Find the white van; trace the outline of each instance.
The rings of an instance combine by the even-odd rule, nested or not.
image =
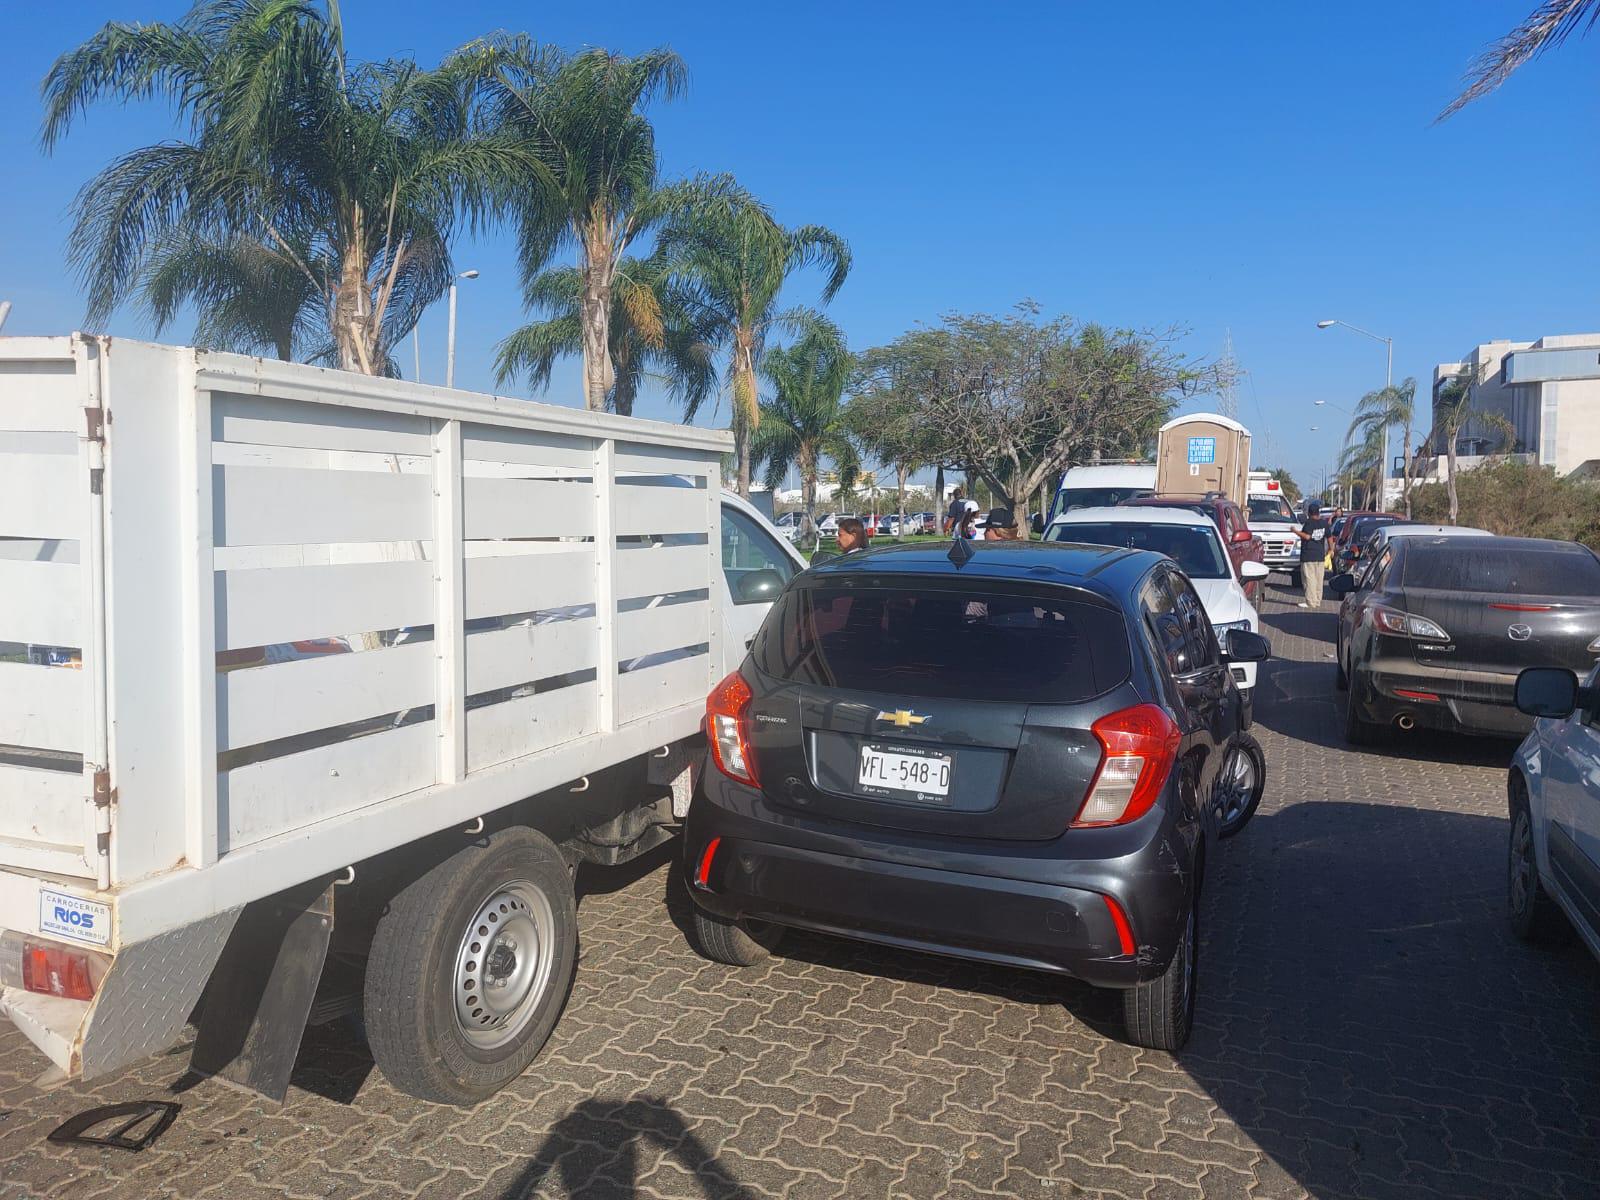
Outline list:
[[[1071,467],[1064,473],[1050,508],[1046,524],[1062,514],[1077,508],[1110,507],[1129,499],[1153,495],[1156,489],[1156,464],[1141,462],[1127,462]]]

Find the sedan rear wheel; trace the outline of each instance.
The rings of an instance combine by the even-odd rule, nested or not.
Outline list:
[[[1380,727],[1366,720],[1360,715],[1357,697],[1360,687],[1360,678],[1352,673],[1348,681],[1345,704],[1344,738],[1350,744],[1356,746],[1369,746],[1377,744],[1380,739]]]
[[[1509,842],[1508,867],[1508,916],[1514,933],[1522,940],[1537,943],[1549,943],[1561,940],[1571,932],[1564,915],[1545,890],[1539,877],[1533,835],[1531,816],[1523,791],[1523,802],[1517,809],[1513,818]]]
[[[1242,733],[1231,748],[1217,785],[1216,802],[1219,838],[1226,839],[1240,832],[1250,820],[1259,806],[1264,789],[1265,777],[1265,760],[1263,752],[1255,737]]]
[[[692,919],[694,948],[704,957],[728,965],[743,967],[752,965],[766,958],[781,939],[783,927],[765,922],[729,920],[696,907]]]

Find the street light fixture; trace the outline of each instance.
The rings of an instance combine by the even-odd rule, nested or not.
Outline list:
[[[449,286],[446,387],[453,387],[455,355],[456,320],[457,306],[457,281],[476,279],[479,275],[479,270],[471,269],[456,275]]]
[[[1392,387],[1392,359],[1393,343],[1392,338],[1382,336],[1339,319],[1326,319],[1317,321],[1316,325],[1319,330],[1341,325],[1352,331],[1377,341],[1383,342],[1386,346],[1386,390]],[[1389,450],[1389,421],[1383,423],[1383,456],[1379,476],[1379,509],[1383,509],[1387,502],[1387,480],[1390,473]]]

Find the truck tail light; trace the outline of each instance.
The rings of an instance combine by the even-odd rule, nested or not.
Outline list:
[[[1373,605],[1368,610],[1373,627],[1379,632],[1395,636],[1401,636],[1424,640],[1447,642],[1451,636],[1432,620],[1382,605]]]
[[[15,987],[38,994],[83,1001],[92,1000],[109,966],[107,956],[21,936],[13,932],[0,937],[0,986]]]
[[[728,778],[753,787],[759,787],[751,747],[749,709],[754,694],[739,672],[735,671],[722,680],[711,692],[707,701],[707,732],[714,763]]]
[[[1091,731],[1102,746],[1102,758],[1081,809],[1073,823],[1075,828],[1124,824],[1142,817],[1154,804],[1175,763],[1181,740],[1180,731],[1165,711],[1154,704],[1141,704],[1104,716],[1092,724]]]

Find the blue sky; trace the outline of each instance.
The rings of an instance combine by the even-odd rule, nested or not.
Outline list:
[[[1579,41],[1523,69],[1504,89],[1440,126],[1430,124],[1477,49],[1521,20],[1534,1],[1227,5],[1016,2],[1002,5],[544,3],[343,0],[351,52],[360,58],[408,54],[429,65],[454,46],[496,28],[525,29],[543,42],[634,51],[670,43],[689,63],[688,96],[655,110],[666,174],[730,170],[789,223],[824,222],[850,240],[856,269],[831,308],[856,348],[877,344],[949,310],[1000,310],[1027,296],[1054,312],[1118,325],[1187,327],[1190,352],[1216,356],[1227,330],[1246,377],[1239,391],[1239,416],[1255,431],[1258,462],[1282,463],[1310,483],[1335,459],[1346,418],[1312,403],[1348,406],[1383,379],[1383,346],[1342,330],[1316,331],[1316,319],[1335,316],[1395,338],[1395,376],[1415,375],[1424,394],[1432,368],[1482,340],[1595,330],[1600,237],[1596,232],[1595,41]],[[70,5],[12,6],[0,55],[0,155],[9,176],[0,200],[0,298],[15,302],[7,333],[62,333],[82,323],[82,294],[61,261],[75,189],[117,151],[167,136],[173,126],[161,104],[95,111],[48,160],[37,150],[38,83],[55,56],[113,18],[176,19],[185,3],[82,0]],[[459,243],[457,265],[483,272],[462,290],[457,382],[489,389],[491,348],[522,316],[508,238],[494,235]],[[444,304],[422,323],[423,378],[443,379]],[[109,333],[148,337],[148,325],[133,310],[114,317]],[[544,399],[579,403],[575,363]],[[788,298],[814,301],[816,280],[797,278]],[[646,397],[640,415],[673,417],[663,400]]]

